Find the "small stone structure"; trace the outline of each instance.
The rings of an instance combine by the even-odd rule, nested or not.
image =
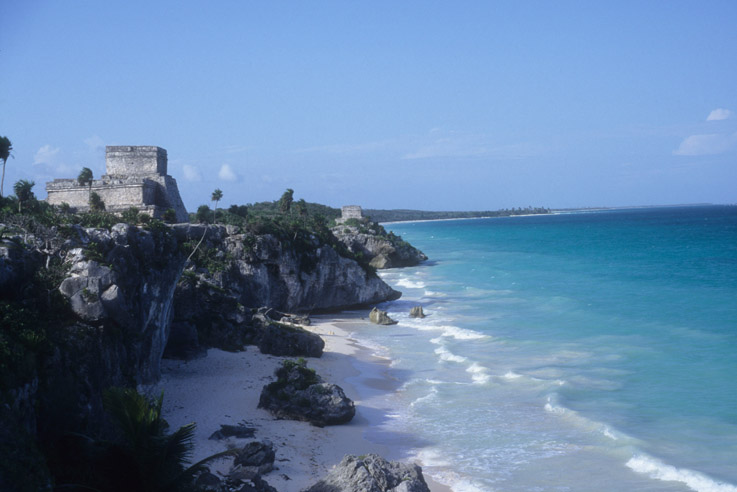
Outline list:
[[[154,146],[106,146],[106,174],[99,179],[93,180],[91,185],[80,185],[76,179],[57,179],[46,183],[47,202],[54,205],[65,203],[78,210],[88,210],[90,192],[96,192],[104,202],[107,212],[123,212],[132,206],[159,219],[166,210],[171,208],[175,211],[177,222],[189,222],[189,217],[178,190],[176,180],[167,174],[167,150]]]
[[[354,219],[363,220],[362,211],[361,206],[355,205],[346,205],[341,208],[342,214],[341,218],[336,219],[336,224],[343,224],[346,220],[350,219]]]

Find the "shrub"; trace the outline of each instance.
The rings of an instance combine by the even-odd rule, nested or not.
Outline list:
[[[92,192],[89,197],[89,202],[90,210],[95,211],[105,211],[105,206],[104,202],[98,193]]]
[[[131,207],[121,213],[121,217],[124,222],[131,224],[137,224],[139,221],[139,209],[136,207]]]
[[[209,224],[211,220],[212,215],[212,211],[208,205],[200,205],[197,210],[196,215],[196,219],[198,223],[205,224]]]
[[[177,221],[176,213],[174,209],[170,208],[166,210],[162,216],[163,220],[167,223],[176,223]]]

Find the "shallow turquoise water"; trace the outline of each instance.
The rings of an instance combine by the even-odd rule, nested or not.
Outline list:
[[[737,207],[711,207],[624,210],[545,216],[390,224],[385,226],[424,251],[432,260],[423,266],[386,271],[382,278],[404,293],[403,299],[383,306],[401,323],[381,330],[362,330],[356,334],[393,360],[393,371],[405,384],[384,402],[391,415],[374,437],[379,440],[398,433],[414,436],[402,449],[422,460],[427,470],[457,490],[661,490],[736,491],[737,477]],[[408,318],[412,305],[422,305],[429,316],[422,321]]]

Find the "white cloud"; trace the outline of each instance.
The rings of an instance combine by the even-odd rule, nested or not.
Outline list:
[[[682,141],[678,149],[673,152],[676,155],[692,156],[721,154],[730,150],[737,144],[737,133],[732,134],[702,134],[689,136]]]
[[[190,165],[186,164],[182,166],[185,180],[192,182],[198,182],[202,180],[202,176],[197,167]]]
[[[711,112],[707,117],[707,121],[714,121],[725,120],[731,118],[733,114],[729,109],[719,108],[712,110]]]
[[[99,136],[95,135],[84,140],[84,143],[88,146],[91,151],[95,152],[104,151],[105,149],[105,142]]]
[[[233,182],[238,180],[238,176],[228,164],[223,164],[220,169],[218,173],[219,178],[225,181],[229,181]]]
[[[58,163],[59,155],[61,149],[57,147],[53,147],[48,144],[43,146],[35,153],[33,165],[46,164],[54,164]]]

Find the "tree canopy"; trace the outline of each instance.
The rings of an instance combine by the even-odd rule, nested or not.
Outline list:
[[[294,191],[291,189],[287,189],[280,198],[279,203],[279,208],[280,212],[285,213],[290,212],[293,199],[293,195]]]
[[[32,189],[35,184],[35,182],[23,179],[18,181],[14,185],[14,190],[16,197],[18,200],[18,212],[21,213],[22,209],[22,204],[26,202],[35,198],[34,194]]]
[[[78,176],[77,180],[80,186],[90,185],[90,188],[92,183],[93,177],[93,172],[88,167],[83,167]]]

